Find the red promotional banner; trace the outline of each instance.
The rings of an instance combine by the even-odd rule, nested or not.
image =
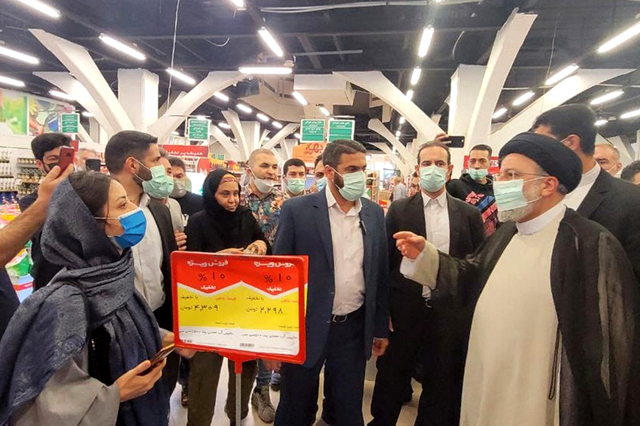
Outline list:
[[[328,143],[315,142],[317,143],[304,143],[294,146],[293,151],[292,157],[301,159],[306,163],[314,163],[317,156],[323,153]]]
[[[185,157],[201,157],[208,158],[208,146],[204,145],[174,145],[166,144],[162,146],[167,152],[170,156]]]
[[[227,255],[187,252],[174,252],[171,257],[173,278],[174,331],[177,345],[207,351],[216,351],[233,360],[242,361],[255,358],[266,358],[295,363],[303,363],[305,359],[305,287],[307,283],[307,258],[300,256],[271,256]]]

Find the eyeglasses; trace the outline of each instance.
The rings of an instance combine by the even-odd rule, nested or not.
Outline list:
[[[526,176],[549,177],[549,175],[545,174],[528,173],[510,170],[503,173],[498,173],[494,175],[496,181],[508,181],[522,179]]]

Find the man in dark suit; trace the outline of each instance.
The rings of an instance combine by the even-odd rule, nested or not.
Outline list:
[[[360,143],[349,140],[338,140],[328,145],[322,157],[328,184],[326,189],[315,194],[286,201],[281,211],[280,223],[274,247],[274,254],[309,255],[309,276],[306,323],[307,358],[303,365],[284,364],[282,371],[281,397],[275,420],[277,426],[308,426],[313,424],[316,418],[320,370],[325,367],[324,383],[327,406],[331,407],[331,424],[338,426],[363,426],[362,404],[366,361],[372,353],[381,357],[388,344],[388,312],[387,307],[388,251],[383,212],[378,205],[362,197],[366,187],[366,150]]]
[[[396,424],[403,404],[407,399],[407,390],[410,386],[414,363],[417,357],[422,356],[424,374],[422,381],[423,388],[416,425],[451,425],[459,423],[459,415],[465,350],[458,337],[462,336],[470,320],[468,312],[441,308],[439,303],[430,300],[432,295],[422,286],[403,277],[399,270],[402,258],[395,246],[393,235],[403,229],[407,229],[426,238],[444,252],[462,258],[474,252],[484,240],[484,225],[478,209],[447,194],[444,183],[450,178],[452,167],[449,148],[440,142],[432,142],[422,146],[418,154],[418,165],[415,170],[420,177],[421,191],[410,198],[392,203],[386,218],[391,273],[389,303],[392,326],[389,349],[377,362],[378,370],[371,408],[373,417],[372,426],[392,426]]]
[[[537,133],[546,135],[558,140],[577,154],[583,164],[583,174],[579,186],[565,197],[565,203],[583,216],[598,223],[608,229],[621,243],[633,266],[636,277],[640,280],[640,188],[628,182],[615,178],[599,166],[594,157],[597,129],[595,125],[596,116],[590,108],[584,105],[574,104],[554,108],[540,115],[532,128]]]
[[[173,320],[170,253],[178,249],[169,209],[155,198],[165,198],[171,191],[174,185],[167,185],[168,179],[172,179],[167,176],[163,178],[164,168],[160,162],[161,157],[156,138],[150,134],[134,131],[122,131],[111,137],[105,149],[105,163],[111,175],[125,187],[129,200],[140,207],[145,215],[147,223],[145,234],[141,242],[133,248],[136,288],[145,299],[154,313],[160,327],[169,330],[173,330]],[[172,391],[177,381],[179,362],[178,354],[171,354],[163,373],[165,381]],[[169,192],[162,195],[162,191]]]

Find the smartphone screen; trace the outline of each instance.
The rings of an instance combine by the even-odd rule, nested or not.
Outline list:
[[[140,375],[145,375],[149,373],[159,364],[175,350],[175,344],[170,344],[158,351],[151,360],[151,364],[149,368]]]
[[[69,165],[74,163],[75,152],[72,147],[61,147],[59,157],[58,165],[61,169],[60,173],[62,174],[67,168]]]
[[[86,159],[85,162],[86,170],[100,172],[101,168],[101,160],[99,159]]]

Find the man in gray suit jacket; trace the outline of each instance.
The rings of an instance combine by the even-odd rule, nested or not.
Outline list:
[[[306,324],[307,360],[302,366],[286,364],[282,368],[283,380],[280,403],[276,415],[276,426],[307,426],[314,424],[317,408],[320,369],[325,368],[324,392],[329,408],[330,424],[337,426],[363,426],[362,403],[366,361],[373,353],[379,357],[386,351],[388,331],[388,253],[383,211],[378,205],[362,197],[366,188],[366,150],[360,143],[349,140],[339,140],[329,144],[322,157],[328,184],[326,189],[318,193],[284,202],[274,248],[274,255],[309,255],[309,276]]]

